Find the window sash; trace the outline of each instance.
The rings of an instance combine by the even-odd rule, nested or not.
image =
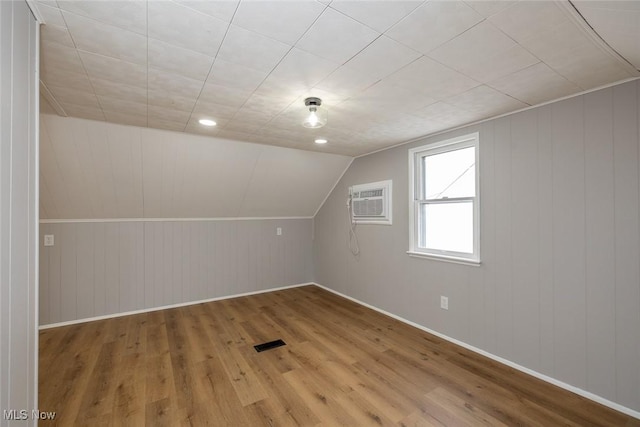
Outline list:
[[[445,199],[417,200],[415,204],[415,217],[416,221],[415,228],[418,232],[416,238],[416,242],[414,250],[428,254],[439,255],[451,257],[468,259],[472,260],[476,259],[477,250],[476,245],[475,236],[477,224],[476,201],[476,197],[463,197],[465,198]],[[422,207],[426,205],[436,205],[453,204],[455,203],[471,203],[473,212],[472,225],[473,229],[472,242],[472,252],[462,252],[435,248],[426,246],[421,244],[421,240],[426,237],[424,228],[427,221],[422,214]]]
[[[412,218],[410,224],[410,247],[409,254],[423,254],[427,256],[433,256],[439,259],[459,260],[465,262],[480,263],[480,257],[479,180],[479,160],[478,133],[473,134],[410,150],[409,155],[410,166],[412,170],[411,178],[411,201],[413,205],[410,209]],[[424,204],[464,203],[472,203],[473,209],[473,253],[450,251],[425,247],[420,246],[423,229],[423,223],[421,211]],[[425,183],[424,158],[443,153],[462,149],[474,146],[476,159],[474,176],[475,184],[475,196],[464,197],[429,199],[425,199]]]

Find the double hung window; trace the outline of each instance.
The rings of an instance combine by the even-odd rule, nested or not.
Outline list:
[[[409,254],[479,263],[479,213],[478,168],[478,133],[473,134],[409,150],[410,190],[410,247]]]

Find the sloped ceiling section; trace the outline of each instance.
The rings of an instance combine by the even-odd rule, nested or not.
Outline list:
[[[567,1],[443,1],[299,0],[277,1],[234,0],[216,1],[85,1],[42,0],[37,3],[46,23],[42,29],[41,79],[64,115],[141,126],[213,135],[222,138],[357,156],[442,130],[491,117],[640,75],[595,35]],[[329,113],[329,123],[317,132],[301,127],[306,96],[320,96]],[[198,118],[213,117],[219,125],[211,131],[198,125]],[[323,148],[312,143],[315,136],[326,136],[330,142]]]
[[[41,118],[40,156],[40,214],[42,219],[180,218],[263,217],[309,217],[313,215],[351,161],[350,157],[220,139],[194,135],[43,114]]]
[[[636,69],[640,70],[640,1],[617,1],[573,0],[572,3],[589,24],[612,48],[633,65]]]

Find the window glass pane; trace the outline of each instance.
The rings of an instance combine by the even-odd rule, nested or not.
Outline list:
[[[469,147],[461,149],[428,156],[423,157],[425,199],[453,198],[458,197],[475,197],[475,147]]]
[[[421,215],[422,223],[421,229],[420,244],[422,248],[467,253],[473,253],[473,202],[457,202],[455,203],[449,203],[421,204]]]

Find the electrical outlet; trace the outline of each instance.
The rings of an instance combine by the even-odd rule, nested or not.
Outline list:
[[[44,238],[44,246],[54,246],[54,235],[45,235]]]
[[[281,236],[282,234],[282,229],[281,227],[277,227],[276,230],[276,234],[277,236]]]
[[[448,297],[444,296],[441,296],[440,299],[440,307],[445,310],[448,310]]]

